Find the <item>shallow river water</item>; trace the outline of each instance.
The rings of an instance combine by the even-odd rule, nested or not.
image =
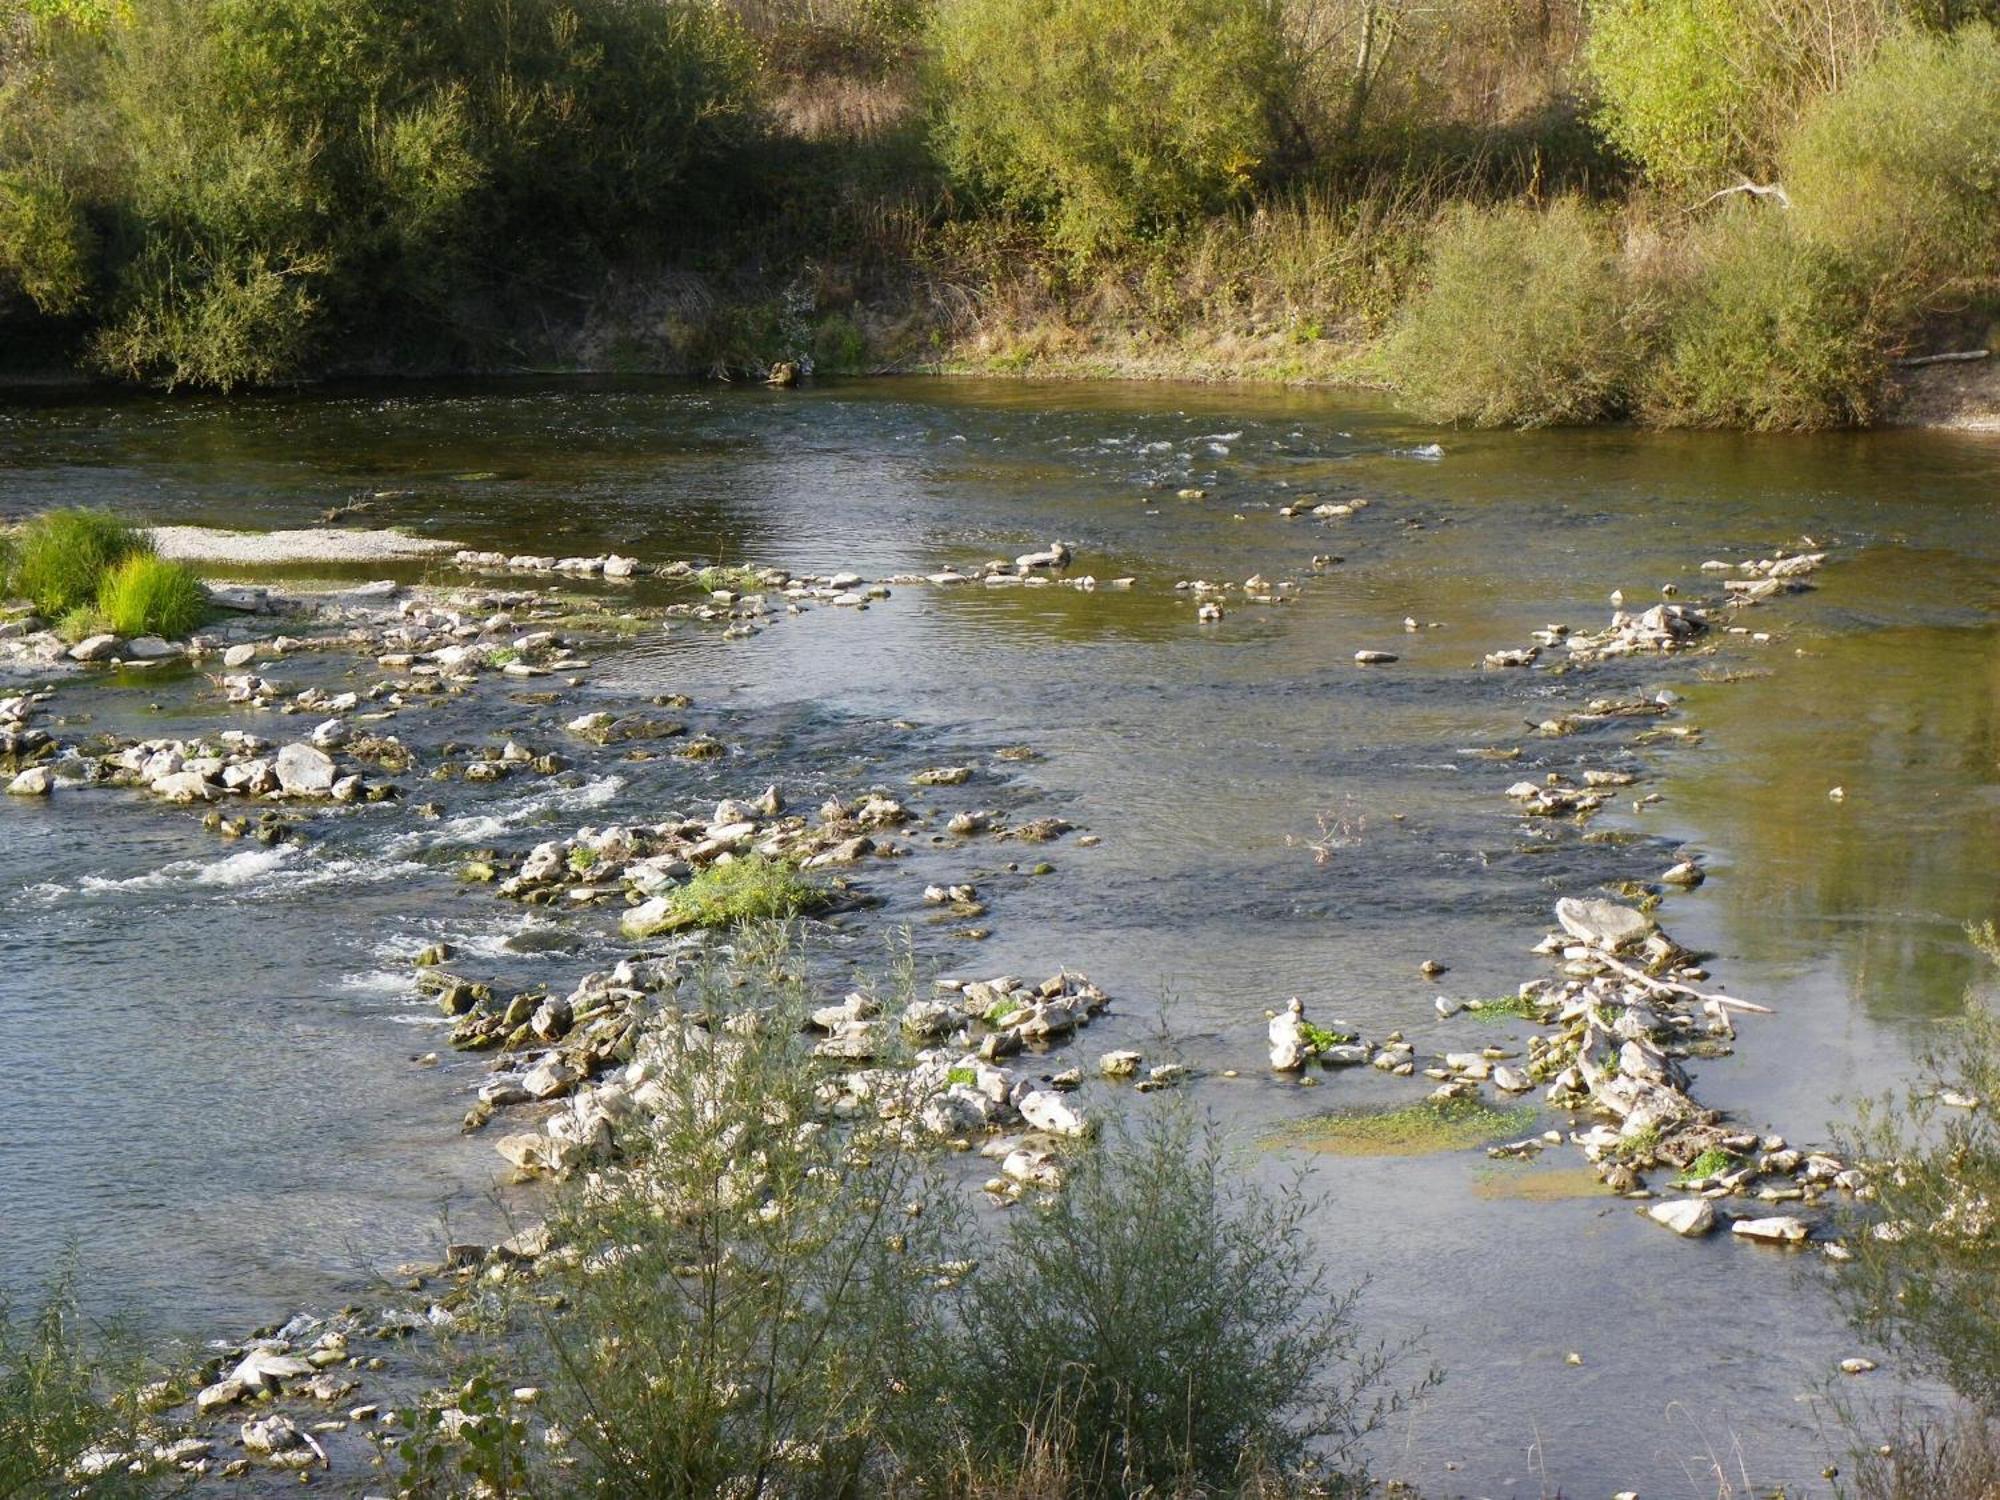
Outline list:
[[[983,944],[950,937],[908,893],[837,921],[834,937],[867,970],[905,922],[928,968],[978,974],[1085,971],[1115,1000],[1078,1055],[1172,1035],[1203,1103],[1242,1137],[1247,1172],[1304,1171],[1324,1200],[1312,1228],[1337,1282],[1369,1278],[1363,1317],[1385,1336],[1421,1333],[1446,1382],[1375,1449],[1378,1470],[1435,1494],[1715,1494],[1710,1466],[1809,1493],[1832,1457],[1810,1400],[1861,1345],[1824,1297],[1819,1260],[1668,1234],[1577,1174],[1573,1149],[1525,1166],[1471,1151],[1377,1158],[1316,1154],[1283,1129],[1320,1110],[1408,1102],[1429,1085],[1361,1069],[1302,1092],[1263,1066],[1264,1013],[1293,994],[1375,1037],[1400,1027],[1424,1055],[1509,1034],[1436,1015],[1433,995],[1493,996],[1548,971],[1531,954],[1556,901],[1699,854],[1712,878],[1659,913],[1727,988],[1776,1009],[1743,1022],[1733,1057],[1695,1064],[1697,1096],[1748,1125],[1818,1142],[1855,1096],[1889,1088],[1979,975],[1963,926],[2000,908],[2000,445],[1974,437],[1908,432],[1796,439],[1599,432],[1479,435],[1433,430],[1349,395],[898,379],[784,393],[618,382],[399,387],[228,402],[51,398],[0,406],[0,517],[83,503],[179,522],[302,526],[354,494],[383,492],[365,519],[486,548],[763,563],[876,577],[1014,556],[1060,536],[1084,573],[1137,580],[1130,590],[902,588],[865,611],[819,608],[738,641],[687,623],[641,633],[553,706],[496,696],[441,712],[422,733],[555,744],[575,713],[685,692],[685,719],[731,746],[722,762],[635,761],[562,743],[579,765],[554,781],[443,788],[439,822],[363,808],[318,820],[303,850],[221,845],[192,812],[105,790],[0,806],[0,1019],[11,1061],[0,1097],[0,1291],[30,1291],[73,1243],[93,1300],[202,1336],[345,1301],[372,1273],[498,1221],[491,1144],[456,1133],[480,1063],[414,1064],[443,1040],[411,985],[407,954],[447,936],[496,977],[561,982],[603,962],[608,920],[523,911],[454,881],[469,848],[521,848],[589,822],[652,820],[778,781],[795,804],[878,782],[925,806],[1011,806],[1068,817],[1102,843],[918,852],[928,878],[976,878],[992,907]],[[1817,590],[1764,605],[1711,657],[1609,663],[1575,675],[1479,668],[1550,621],[1599,627],[1615,587],[1636,603],[1711,590],[1698,565],[1807,547],[1830,549]],[[52,708],[71,726],[163,734],[215,726],[222,711],[200,675],[170,672],[66,680]],[[1588,843],[1523,828],[1506,785],[1587,761],[1637,769],[1643,781],[1594,825],[1632,838]],[[1626,751],[1634,725],[1546,740],[1530,726],[1595,695],[1677,691],[1699,742]],[[1298,600],[1201,623],[1177,579],[1301,580]],[[943,762],[981,765],[976,785],[921,796],[908,777]],[[1279,505],[1368,498],[1349,519],[1279,518]],[[464,582],[438,566],[372,566],[341,575]],[[1393,666],[1357,667],[1359,648],[1397,652]],[[1465,752],[1521,746],[1513,764]]]

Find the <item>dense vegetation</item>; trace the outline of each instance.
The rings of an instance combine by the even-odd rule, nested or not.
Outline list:
[[[1867,421],[1882,407],[1895,356],[1984,338],[2000,263],[2000,44],[1981,0],[1371,0],[0,0],[0,333],[13,366],[225,389],[339,371],[579,365],[759,372],[782,359],[830,369],[917,364],[1380,380],[1451,421],[1530,425],[1629,416],[1664,424],[1797,428]]]
[[[25,598],[70,640],[105,631],[128,637],[153,635],[184,636],[206,619],[210,600],[198,577],[186,565],[156,557],[147,533],[103,512],[77,509],[44,512],[11,532],[0,532],[0,596]]]

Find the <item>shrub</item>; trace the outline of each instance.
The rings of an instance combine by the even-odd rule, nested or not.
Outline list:
[[[968,1465],[974,1472],[999,1473],[1028,1453],[1046,1466],[1054,1448],[1070,1494],[1181,1493],[1232,1486],[1251,1472],[1293,1472],[1313,1455],[1336,1468],[1353,1461],[1355,1444],[1406,1398],[1381,1387],[1400,1350],[1364,1346],[1352,1320],[1357,1294],[1333,1295],[1313,1263],[1303,1224],[1310,1202],[1295,1189],[1273,1195],[1244,1184],[1213,1131],[1186,1109],[1164,1108],[1073,1160],[1064,1189],[1043,1208],[1021,1211],[970,1281],[937,1378]]]
[[[1616,413],[1627,401],[1637,345],[1634,313],[1607,235],[1584,204],[1566,197],[1542,212],[1521,203],[1492,208],[1459,206],[1447,213],[1432,235],[1429,285],[1410,301],[1389,347],[1389,363],[1399,386],[1421,409],[1441,420],[1527,427],[1592,421]]]
[[[128,557],[103,576],[96,602],[110,632],[126,637],[157,635],[172,638],[186,635],[204,621],[208,606],[208,596],[197,575],[183,564],[143,554]]]
[[[85,1329],[76,1300],[72,1270],[61,1269],[36,1308],[24,1309],[0,1297],[0,1497],[89,1495],[107,1500],[150,1493],[156,1486],[117,1463],[85,1480],[87,1454],[143,1451],[130,1391],[132,1370],[116,1335],[98,1337]]]
[[[0,285],[10,284],[42,313],[54,315],[68,314],[83,302],[90,277],[93,240],[72,196],[57,183],[34,180],[25,174],[0,172]]]
[[[1968,994],[1965,1012],[1948,1041],[1921,1059],[1921,1075],[1902,1100],[1884,1099],[1864,1108],[1845,1132],[1840,1148],[1866,1164],[1873,1201],[1845,1205],[1842,1224],[1855,1258],[1833,1286],[1855,1323],[1902,1355],[1915,1371],[1942,1378],[1990,1419],[2000,1418],[2000,1154],[2000,1014],[1977,995]],[[1989,956],[2000,962],[2000,935],[1989,921],[1974,937]]]
[[[1865,423],[1873,414],[1886,363],[1865,274],[1839,253],[1801,239],[1782,216],[1746,205],[1726,214],[1694,238],[1692,268],[1670,292],[1660,352],[1645,378],[1641,410],[1652,422],[1666,426],[1801,430]]]
[[[81,314],[96,364],[121,376],[218,387],[288,378],[340,338],[373,354],[447,318],[463,327],[468,295],[530,285],[554,266],[569,272],[664,242],[706,196],[689,192],[689,176],[739,144],[749,119],[754,58],[736,25],[707,0],[466,0],[152,0],[105,8],[81,25],[70,7],[38,6],[5,27],[9,56],[0,108],[0,284],[13,283],[41,308]]]
[[[1608,139],[1668,186],[1715,188],[1742,174],[1764,175],[1775,163],[1781,139],[1806,101],[1831,87],[1867,57],[1900,10],[1891,0],[1594,0],[1585,50],[1585,65],[1601,99],[1596,122]]]
[[[733,967],[698,976],[682,990],[687,1009],[656,1021],[636,1055],[652,1076],[643,1132],[629,1115],[620,1130],[622,1161],[589,1188],[566,1194],[552,1222],[567,1267],[538,1283],[537,1297],[559,1290],[566,1306],[542,1324],[546,1415],[569,1431],[581,1473],[554,1491],[688,1498],[730,1494],[838,1495],[870,1492],[858,1479],[885,1458],[903,1408],[927,1399],[915,1371],[916,1332],[934,1321],[960,1188],[942,1180],[934,1153],[898,1121],[832,1121],[803,1029],[810,1002],[796,969],[803,956],[763,934],[746,934]]]
[[[932,17],[932,93],[938,150],[955,173],[1008,203],[1046,215],[1056,243],[1081,255],[1107,249],[1126,237],[1171,226],[1238,198],[1268,169],[1278,141],[1273,127],[1287,79],[1280,12],[1273,0],[942,0]]]
[[[1945,36],[1906,31],[1896,36],[1836,92],[1822,98],[1806,114],[1785,148],[1785,179],[1800,230],[1809,238],[1886,273],[1887,281],[1918,301],[1941,280],[1968,275],[1990,276],[2000,264],[2000,59],[2000,36],[1990,24],[1976,23]]]
[[[29,599],[46,619],[58,619],[81,606],[94,605],[102,578],[110,568],[127,557],[151,553],[151,543],[141,532],[105,513],[85,510],[58,510],[38,515],[23,527],[17,537],[9,591]]]

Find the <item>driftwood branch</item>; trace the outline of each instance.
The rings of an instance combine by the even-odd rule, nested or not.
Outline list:
[[[1978,361],[1988,358],[1992,352],[1987,349],[1979,349],[1900,358],[1894,361],[1895,366],[1903,368],[1914,368],[1945,363]]]
[[[1656,978],[1601,951],[1592,953],[1592,958],[1631,980],[1655,992],[1679,995],[1705,1003],[1756,1014],[1774,1014],[1770,1007],[1722,995],[1708,994],[1683,984]]]
[[[1760,198],[1770,198],[1786,209],[1791,206],[1789,197],[1780,183],[1758,184],[1746,178],[1736,185],[1718,190],[1694,206],[1689,212],[1696,211],[1720,199],[1737,194],[1748,194]]]

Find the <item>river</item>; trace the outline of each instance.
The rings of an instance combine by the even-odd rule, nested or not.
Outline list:
[[[1749,1126],[1816,1143],[1855,1097],[1892,1087],[1981,973],[1962,928],[2000,907],[2000,445],[1972,435],[1914,432],[1809,436],[1440,432],[1351,394],[904,379],[771,392],[624,380],[396,386],[229,400],[38,396],[0,407],[0,516],[84,503],[169,522],[297,527],[356,494],[377,495],[364,519],[485,548],[746,562],[886,577],[1069,543],[1080,571],[1131,589],[900,588],[865,611],[820,608],[741,640],[683,623],[605,653],[559,707],[490,696],[398,732],[556,743],[572,714],[686,693],[684,717],[732,747],[722,762],[638,761],[565,743],[576,769],[545,783],[446,787],[435,824],[383,809],[325,819],[304,850],[220,846],[194,813],[108,790],[0,806],[0,1015],[12,1056],[0,1104],[0,1290],[30,1292],[73,1243],[94,1304],[123,1306],[159,1330],[207,1335],[346,1300],[372,1273],[498,1223],[491,1145],[456,1132],[481,1065],[416,1061],[443,1041],[411,985],[407,954],[447,937],[496,977],[573,979],[604,944],[602,917],[521,911],[453,879],[463,854],[782,786],[795,804],[957,760],[988,767],[973,799],[1061,814],[1102,839],[1029,851],[917,852],[930,878],[978,878],[992,936],[969,944],[905,894],[835,924],[857,967],[886,963],[885,933],[907,923],[928,966],[966,973],[1084,971],[1114,998],[1080,1055],[1170,1035],[1258,1176],[1302,1171],[1321,1200],[1312,1229],[1338,1284],[1366,1278],[1365,1321],[1391,1338],[1420,1332],[1446,1383],[1376,1448],[1378,1470],[1435,1494],[1715,1493],[1708,1467],[1809,1493],[1832,1454],[1809,1399],[1860,1344],[1820,1291],[1821,1264],[1717,1238],[1684,1243],[1576,1175],[1573,1150],[1522,1166],[1472,1151],[1374,1159],[1307,1151],[1284,1128],[1316,1110],[1408,1102],[1426,1083],[1359,1069],[1304,1093],[1263,1066],[1264,1013],[1294,995],[1376,1037],[1399,1028],[1426,1054],[1504,1036],[1438,1017],[1432,997],[1498,995],[1545,971],[1531,955],[1555,901],[1698,854],[1711,878],[1660,913],[1728,988],[1776,1011],[1744,1020],[1733,1056],[1695,1064],[1698,1095]],[[1479,668],[1549,622],[1602,625],[1613,588],[1637,603],[1712,589],[1698,565],[1811,546],[1831,553],[1813,591],[1766,604],[1712,657],[1614,662],[1574,675]],[[198,673],[72,678],[52,705],[67,726],[165,734],[215,723],[217,705]],[[1594,825],[1631,837],[1583,842],[1524,831],[1507,784],[1610,755],[1645,778]],[[1588,696],[1669,687],[1699,742],[1622,751],[1631,729],[1546,741],[1529,727]],[[1297,600],[1201,622],[1179,580],[1299,579]],[[342,576],[461,581],[436,565],[372,565]],[[1281,505],[1369,499],[1346,518],[1280,517]],[[1357,667],[1356,649],[1396,652],[1393,665]],[[1511,765],[1465,753],[1521,746]]]

